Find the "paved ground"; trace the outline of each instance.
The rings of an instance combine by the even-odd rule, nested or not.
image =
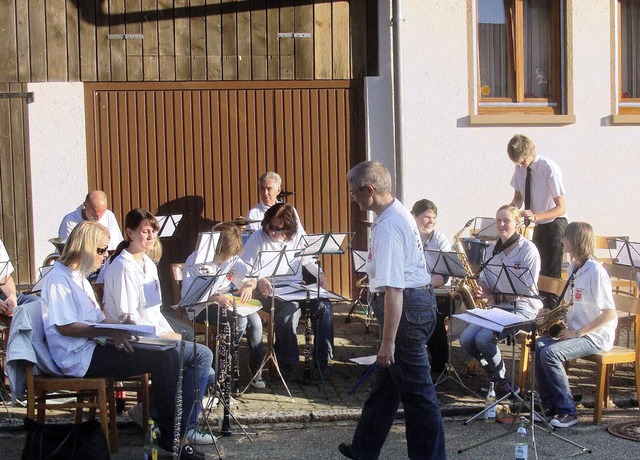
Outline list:
[[[263,390],[250,390],[238,399],[238,404],[232,410],[237,420],[249,429],[260,433],[252,444],[246,436],[233,436],[220,439],[220,446],[225,458],[303,458],[339,458],[334,447],[340,440],[348,440],[372,380],[368,379],[351,395],[347,394],[365,368],[349,362],[349,358],[374,354],[377,331],[374,321],[369,334],[365,333],[364,316],[358,313],[349,324],[345,323],[349,305],[335,305],[336,346],[335,360],[325,378],[326,397],[319,379],[305,386],[299,382],[302,370],[288,381],[293,401],[288,396],[283,385],[276,376],[269,378],[267,388]],[[570,431],[584,435],[585,442],[597,439],[599,449],[618,439],[606,433],[604,427],[625,417],[640,418],[634,389],[633,368],[618,369],[611,382],[612,406],[605,412],[604,423],[598,427],[591,425],[595,377],[593,365],[579,361],[571,367],[570,376],[574,393],[583,396],[580,408],[581,424]],[[453,379],[449,379],[437,388],[443,414],[446,418],[447,444],[451,458],[462,447],[492,434],[497,434],[503,429],[501,425],[475,422],[465,428],[461,421],[480,411],[485,403],[467,391]],[[23,438],[21,428],[25,410],[19,407],[9,408],[13,423],[4,409],[0,411],[0,436],[4,437],[2,444],[12,448],[11,453],[1,458],[18,458]],[[119,420],[120,453],[113,458],[132,458],[140,454],[142,442],[140,432],[124,414]],[[459,343],[455,339],[452,361],[464,384],[481,395],[485,379],[483,375],[467,376],[466,369],[469,358],[459,347]],[[388,446],[391,450],[383,458],[406,458],[402,422],[394,430]],[[512,439],[507,439],[473,450],[484,454],[491,451],[494,458],[513,458]],[[545,436],[538,443],[544,445],[542,458],[564,458],[571,452],[556,446],[557,440]],[[209,420],[216,427],[222,415],[221,408],[210,412]],[[621,449],[637,448],[633,441],[623,441]],[[454,321],[453,331],[456,339],[462,326]],[[476,457],[477,452],[458,455],[461,459]],[[69,418],[67,413],[59,413],[55,416],[62,421]],[[511,357],[511,348],[504,346],[505,356]],[[215,455],[213,446],[205,450]],[[324,439],[322,445],[317,445],[316,439]],[[261,452],[255,457],[250,452]],[[505,404],[500,410],[509,410]],[[243,375],[240,383],[247,382]],[[612,459],[621,457],[607,455]]]

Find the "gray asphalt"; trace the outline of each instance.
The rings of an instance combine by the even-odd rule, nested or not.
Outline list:
[[[340,422],[282,423],[271,425],[253,425],[247,428],[258,433],[251,436],[253,443],[246,435],[234,435],[217,439],[222,459],[343,459],[336,448],[341,441],[349,441],[356,424],[352,421]],[[465,425],[462,417],[444,419],[448,459],[469,459],[488,458],[497,460],[514,458],[516,437],[513,433],[462,453],[457,451],[483,440],[491,439],[508,431],[508,425],[493,422],[475,421]],[[582,423],[574,427],[556,431],[562,436],[593,451],[585,454],[580,458],[605,459],[640,459],[640,446],[637,442],[616,437],[607,432],[606,426],[596,426],[589,423]],[[538,459],[566,459],[582,450],[537,428],[535,432]],[[112,455],[113,460],[142,458],[142,432],[132,424],[127,424],[119,428],[120,450]],[[403,421],[398,421],[393,427],[382,452],[380,459],[402,459],[407,457]],[[9,431],[0,432],[3,459],[19,459],[24,438],[22,433]],[[640,420],[638,409],[618,413],[617,421]],[[200,446],[199,449],[206,453],[208,458],[218,458],[214,446]],[[529,426],[529,459],[536,459]]]

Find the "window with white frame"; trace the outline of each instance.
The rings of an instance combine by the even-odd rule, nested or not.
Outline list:
[[[640,114],[640,0],[619,0],[619,7],[618,11],[619,17],[619,79],[618,102],[620,114]]]
[[[477,0],[476,6],[477,74],[477,96],[478,114],[504,114],[513,113],[558,115],[566,113],[565,102],[565,2],[561,0]]]

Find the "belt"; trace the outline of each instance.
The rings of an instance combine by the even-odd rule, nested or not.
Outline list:
[[[408,292],[422,290],[431,290],[432,288],[431,284],[428,285],[424,287],[414,288],[407,288],[403,289],[403,292]],[[371,294],[372,301],[380,297],[384,297],[385,293],[384,291],[382,292],[375,292]]]

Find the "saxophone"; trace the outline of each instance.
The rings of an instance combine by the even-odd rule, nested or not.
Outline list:
[[[573,305],[573,294],[569,302],[563,302],[554,309],[545,311],[536,319],[536,322],[540,335],[546,335],[553,338],[556,338],[562,330],[566,328],[566,316],[568,311]]]
[[[472,270],[460,239],[461,234],[466,228],[470,226],[474,219],[470,219],[465,225],[454,237],[454,247],[460,258],[467,276],[459,280],[455,294],[460,296],[468,309],[477,308],[485,309],[488,307],[478,299],[475,298],[473,294],[478,285],[476,279],[476,275]]]

